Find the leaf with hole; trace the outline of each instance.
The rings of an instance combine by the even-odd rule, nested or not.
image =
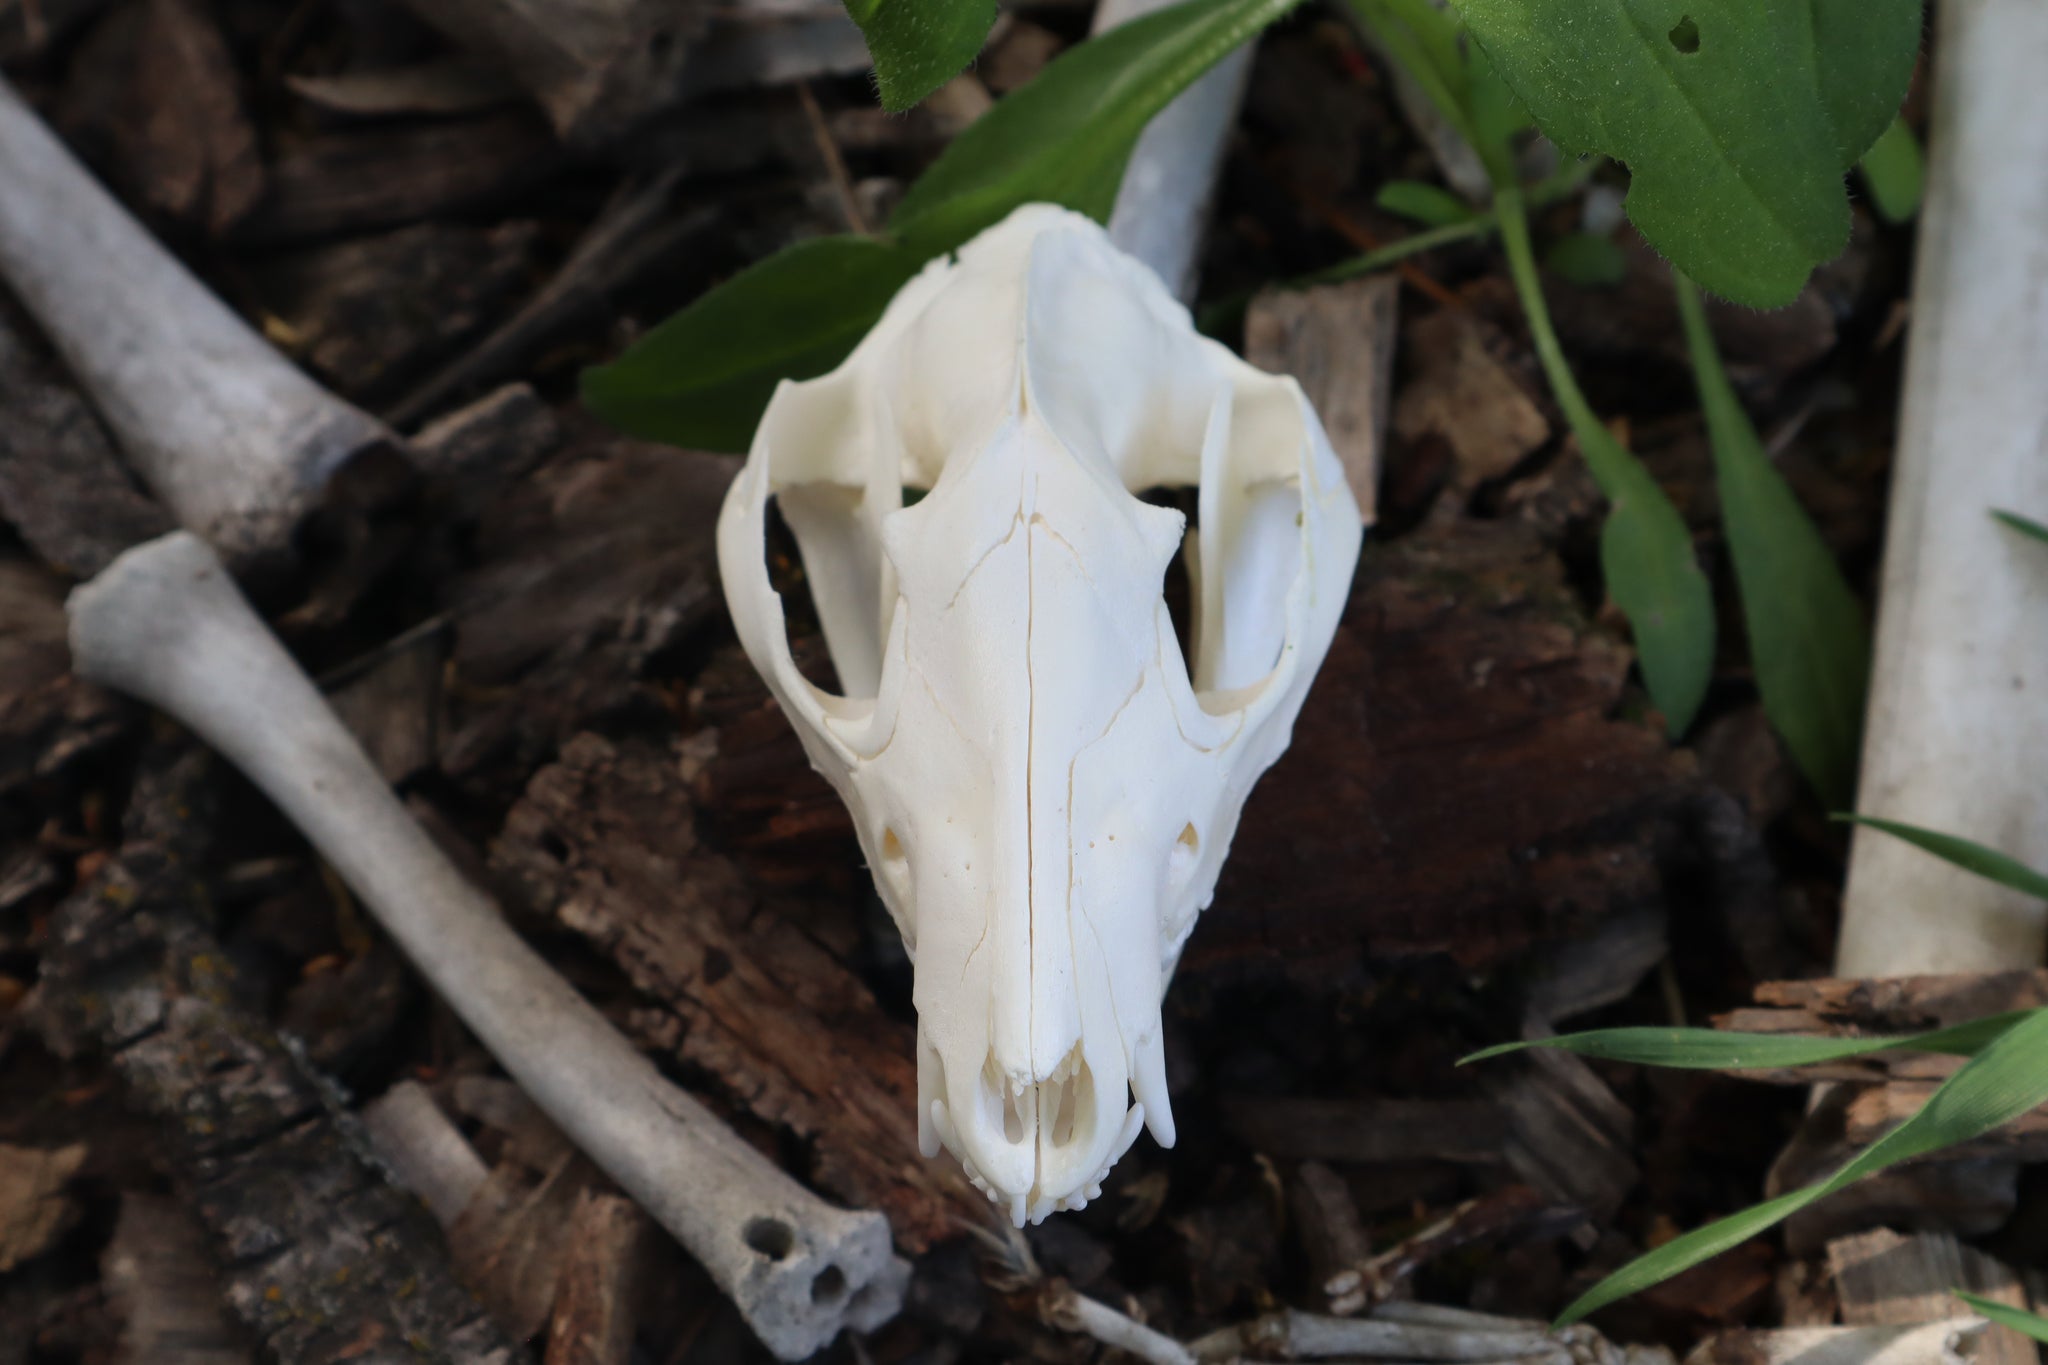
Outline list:
[[[909,109],[970,63],[980,50],[999,13],[995,0],[845,0],[845,8],[862,32],[873,61],[881,103],[887,111],[899,113]]]
[[[1633,178],[1626,207],[1643,234],[1704,288],[1753,307],[1790,303],[1815,265],[1839,253],[1851,224],[1843,175],[1886,128],[1903,97],[1920,43],[1921,0],[1524,0],[1455,0],[1455,7],[1495,67],[1550,139],[1569,151],[1599,151],[1627,164]]]
[[[1673,279],[1711,445],[1728,544],[1740,593],[1753,664],[1766,713],[1805,777],[1826,802],[1838,807],[1852,800],[1872,647],[1866,614],[1816,527],[1764,450],[1723,369],[1700,296],[1683,276]]]
[[[1934,1092],[1920,1110],[1824,1180],[1766,1202],[1683,1235],[1635,1259],[1594,1286],[1559,1315],[1559,1325],[1575,1322],[1604,1306],[1663,1281],[1736,1246],[1824,1197],[1892,1165],[1963,1143],[2010,1122],[2048,1100],[2048,1010],[2034,1010],[1989,1042]]]
[[[585,370],[581,382],[583,402],[606,421],[632,434],[703,450],[745,452],[763,409],[780,380],[821,375],[842,360],[879,317],[892,296],[922,266],[923,256],[873,240],[839,235],[798,244],[741,272],[658,325],[611,364]]]
[[[1300,0],[1190,0],[1120,26],[1067,51],[967,128],[907,192],[889,223],[904,242],[929,255],[955,247],[1025,203],[1052,202],[1106,221],[1133,146],[1151,117],[1223,57],[1297,5]]]

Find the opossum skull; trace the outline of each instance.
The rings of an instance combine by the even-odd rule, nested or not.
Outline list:
[[[1360,514],[1318,421],[1293,380],[1258,372],[1197,332],[1157,279],[1081,216],[1032,205],[921,272],[838,371],[777,389],[722,513],[718,540],[724,585],[742,643],[853,816],[879,890],[915,963],[920,1143],[927,1157],[945,1146],[1018,1223],[1085,1204],[1143,1125],[1172,1145],[1159,1007],[1167,978],[1215,883],[1249,789],[1278,755],[1335,628],[1360,547]],[[842,691],[816,688],[794,666],[763,546],[771,497],[795,535]],[[1191,669],[1183,656],[1162,590],[1167,567],[1183,544],[1184,516],[1139,499],[1137,490],[1197,485],[1198,528],[1184,546],[1193,588]]]

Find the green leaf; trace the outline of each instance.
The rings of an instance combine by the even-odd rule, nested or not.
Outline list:
[[[1189,0],[1120,26],[1071,49],[969,126],[910,189],[891,218],[891,228],[906,243],[930,255],[955,247],[1025,203],[1051,201],[1106,221],[1132,148],[1150,118],[1224,56],[1297,5],[1300,0]]]
[[[1888,223],[1904,223],[1917,213],[1924,181],[1924,161],[1919,141],[1901,119],[1894,119],[1886,131],[1866,152],[1859,163],[1874,208]]]
[[[1558,238],[1545,253],[1544,263],[1547,270],[1575,284],[1588,287],[1610,287],[1620,284],[1627,276],[1627,260],[1620,248],[1608,238],[1578,231]]]
[[[1646,686],[1673,736],[1683,733],[1697,712],[1711,679],[1716,633],[1711,587],[1697,566],[1688,529],[1665,493],[1642,465],[1601,426],[1577,433],[1587,462],[1611,505],[1600,536],[1600,556],[1606,590],[1630,621]]]
[[[995,0],[845,0],[845,9],[861,30],[875,66],[881,103],[888,112],[905,112],[966,66],[978,54],[999,13]]]
[[[1695,1028],[1626,1027],[1597,1030],[1497,1045],[1462,1058],[1460,1066],[1534,1048],[1556,1049],[1599,1060],[1690,1070],[1783,1070],[1889,1051],[1912,1051],[1971,1056],[2033,1012],[2019,1010],[1921,1034],[1886,1037],[1833,1038],[1805,1035],[1759,1034]]]
[[[1815,265],[1836,255],[1847,241],[1850,218],[1842,176],[1884,128],[1904,93],[1920,38],[1920,0],[1454,0],[1457,10],[1498,71],[1549,137],[1567,150],[1603,152],[1629,165],[1629,214],[1643,234],[1703,287],[1753,307],[1790,303]]]
[[[2048,899],[2048,877],[2004,853],[1967,839],[1889,820],[1863,815],[1837,816],[1898,837],[1951,864],[2011,889],[2036,898]]]
[[[1840,807],[1852,801],[1872,643],[1865,612],[1819,533],[1764,450],[1723,370],[1699,295],[1681,274],[1673,280],[1712,448],[1726,534],[1741,597],[1755,671],[1765,710],[1803,774],[1827,803]]]
[[[802,242],[739,273],[660,324],[611,364],[583,372],[582,399],[598,416],[632,434],[703,450],[744,452],[774,387],[784,378],[809,378],[835,367],[872,326],[895,293],[923,264],[924,256],[865,238],[838,236]]]
[[[2038,1342],[2048,1343],[2048,1318],[1962,1290],[1951,1290],[1954,1295],[1980,1315],[1992,1322],[2014,1330]]]
[[[1477,211],[1458,196],[1439,186],[1412,180],[1396,180],[1385,183],[1375,197],[1376,206],[1384,210],[1430,227],[1440,227],[1467,221],[1477,216]]]
[[[2017,531],[2039,541],[2048,542],[2048,526],[2013,512],[1999,510],[1992,514],[1998,520]]]
[[[1891,1165],[1970,1140],[2015,1119],[2048,1099],[2048,1010],[2034,1010],[1990,1042],[1936,1090],[1919,1111],[1863,1151],[1827,1179],[1689,1232],[1621,1267],[1568,1307],[1558,1320],[1560,1325],[1578,1321],[1601,1307],[1660,1282],[1741,1243],[1812,1203]]]
[[[1646,685],[1673,735],[1681,734],[1696,713],[1711,680],[1716,630],[1711,588],[1695,559],[1688,528],[1660,486],[1597,418],[1571,372],[1552,324],[1537,273],[1525,206],[1520,191],[1509,184],[1496,191],[1495,212],[1512,279],[1528,319],[1533,342],[1551,388],[1610,507],[1601,535],[1602,572],[1608,593],[1629,619]]]

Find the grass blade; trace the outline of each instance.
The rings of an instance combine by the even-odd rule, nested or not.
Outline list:
[[[1692,1028],[1627,1027],[1597,1030],[1493,1046],[1460,1059],[1462,1065],[1533,1048],[1551,1048],[1599,1060],[1690,1070],[1781,1070],[1889,1051],[1913,1051],[1972,1056],[2034,1011],[2014,1011],[1920,1034],[1882,1037],[1836,1038],[1807,1035],[1763,1034]]]
[[[1697,289],[1676,271],[1673,280],[1713,454],[1727,540],[1735,570],[1756,676],[1766,713],[1803,774],[1825,801],[1838,808],[1852,801],[1871,654],[1871,636],[1865,612],[1815,526],[1765,452],[1722,367]]]
[[[1969,1140],[2013,1120],[2048,1099],[2048,1010],[2033,1010],[1990,1042],[1936,1090],[1918,1112],[1869,1147],[1829,1178],[1687,1233],[1627,1264],[1595,1286],[1560,1314],[1559,1325],[1575,1322],[1606,1305],[1676,1275],[1764,1231],[1808,1205],[1891,1165]]]
[[[2048,1343],[2048,1318],[1962,1290],[1952,1290],[1952,1294],[1979,1314],[1994,1323],[2017,1331],[2038,1342]]]
[[[2048,877],[2004,853],[1967,839],[1876,817],[1850,815],[1838,817],[1898,837],[1951,864],[2021,893],[2048,900]]]
[[[2036,540],[2048,542],[2048,526],[2013,512],[1999,510],[1992,513],[1995,518],[2010,527]]]

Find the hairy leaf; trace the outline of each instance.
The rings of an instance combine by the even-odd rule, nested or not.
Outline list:
[[[1189,0],[1115,28],[1066,52],[965,130],[907,192],[891,219],[891,228],[908,244],[931,255],[958,245],[1027,202],[1054,202],[1106,221],[1133,145],[1151,117],[1224,56],[1298,4],[1300,0]]]
[[[1891,1165],[1970,1140],[2015,1119],[2048,1099],[2048,1010],[2034,1010],[1987,1044],[1936,1090],[1920,1110],[1827,1178],[1683,1235],[1635,1259],[1594,1286],[1560,1315],[1559,1324],[1578,1321],[1601,1307],[1660,1282],[1737,1245],[1818,1200]]]
[[[1904,93],[1920,38],[1920,0],[1455,0],[1456,8],[1497,69],[1547,135],[1567,150],[1603,152],[1629,165],[1628,213],[1644,235],[1703,287],[1758,308],[1782,305],[1795,297],[1813,266],[1836,255],[1846,242],[1850,221],[1843,176],[1885,128]]]
[[[895,293],[922,265],[924,256],[864,238],[838,236],[803,242],[744,270],[661,323],[613,363],[583,372],[582,399],[594,412],[624,431],[682,446],[713,451],[744,452],[767,401],[782,378],[810,378],[834,367],[872,326]]]
[[[1765,710],[1803,774],[1827,803],[1839,807],[1852,801],[1872,643],[1865,612],[1820,534],[1765,451],[1723,370],[1699,295],[1683,276],[1674,276],[1678,304],[1710,437],[1726,534],[1740,592],[1753,663]]]
[[[881,103],[890,112],[905,112],[970,63],[980,50],[999,13],[995,0],[844,0],[847,13],[861,29],[874,64]]]

